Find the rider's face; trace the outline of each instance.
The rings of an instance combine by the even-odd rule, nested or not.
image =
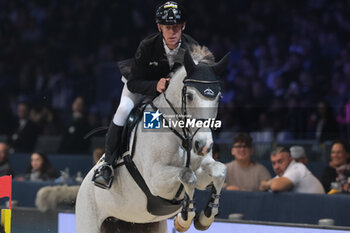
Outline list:
[[[175,49],[178,45],[181,39],[182,31],[183,31],[185,27],[185,22],[184,24],[166,25],[164,25],[158,24],[158,30],[162,32],[165,42],[169,49]]]

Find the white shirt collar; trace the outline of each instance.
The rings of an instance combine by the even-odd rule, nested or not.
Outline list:
[[[169,49],[165,42],[164,38],[163,40],[163,44],[165,51],[167,55],[169,54],[173,55],[177,53],[181,45],[181,41],[179,42],[177,47],[174,49],[173,50]]]
[[[166,56],[167,56],[170,68],[172,68],[175,62],[174,63],[175,59],[175,56],[178,52],[181,45],[181,40],[178,45],[175,49],[172,49],[174,50],[169,49],[164,40],[163,38],[163,45],[165,50]]]

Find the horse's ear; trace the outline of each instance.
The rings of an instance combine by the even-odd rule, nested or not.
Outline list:
[[[212,66],[213,69],[215,74],[217,75],[221,75],[226,68],[228,64],[230,57],[230,52],[226,54],[219,62]]]
[[[189,50],[186,50],[185,54],[184,55],[184,63],[185,69],[187,73],[187,76],[192,76],[190,75],[194,72],[196,65],[193,60],[190,54]]]

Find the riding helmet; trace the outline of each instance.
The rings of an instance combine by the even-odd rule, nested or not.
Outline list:
[[[181,24],[185,22],[186,20],[185,13],[183,7],[178,3],[173,1],[169,1],[159,6],[156,12],[156,22],[157,24],[168,25]]]

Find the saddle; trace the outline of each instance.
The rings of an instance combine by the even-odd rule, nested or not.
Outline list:
[[[119,154],[113,165],[114,169],[115,168],[120,165],[117,164],[117,163],[124,153],[130,150],[129,146],[130,144],[131,134],[133,130],[138,124],[141,120],[142,118],[143,112],[147,105],[147,103],[143,102],[142,102],[135,106],[129,114],[123,129],[122,134],[121,146],[120,149]]]

